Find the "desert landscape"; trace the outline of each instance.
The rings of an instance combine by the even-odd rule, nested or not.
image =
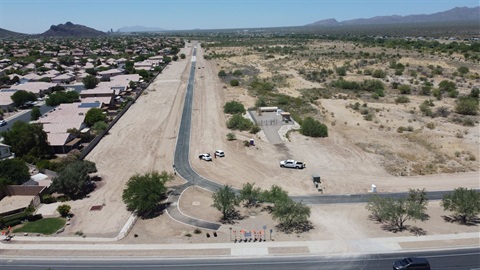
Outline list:
[[[467,116],[474,121],[473,127],[452,122],[452,118],[423,116],[418,107],[422,100],[434,98],[410,94],[408,104],[395,104],[396,90],[386,86],[384,98],[376,99],[367,94],[332,90],[331,97],[313,99],[308,112],[328,126],[329,134],[327,138],[306,137],[295,131],[290,132],[283,144],[270,144],[261,131],[256,134],[234,131],[237,140],[227,140],[226,122],[230,116],[223,113],[224,103],[233,100],[239,101],[249,108],[254,108],[257,101],[247,83],[255,76],[269,82],[275,75],[284,77],[274,91],[294,97],[305,95],[305,89],[330,88],[328,83],[313,82],[305,79],[299,70],[309,62],[292,56],[275,55],[273,60],[246,47],[215,47],[216,53],[233,53],[238,56],[208,59],[212,49],[206,43],[197,49],[190,160],[192,167],[201,175],[216,182],[239,188],[248,181],[265,190],[276,184],[292,195],[346,194],[369,193],[373,183],[377,186],[377,192],[405,192],[410,189],[449,190],[459,187],[479,188],[478,155],[478,116]],[[63,235],[73,235],[80,231],[84,236],[115,237],[122,228],[130,215],[121,199],[121,194],[127,180],[135,173],[143,173],[153,170],[172,172],[173,157],[185,90],[189,72],[192,43],[181,50],[188,58],[170,64],[87,158],[96,163],[103,182],[87,199],[71,202],[74,217]],[[364,204],[311,205],[312,213],[310,219],[314,228],[305,234],[284,234],[275,229],[276,222],[261,207],[252,209],[238,208],[244,218],[219,229],[218,236],[206,241],[219,242],[229,241],[233,236],[230,230],[258,230],[265,226],[274,230],[272,237],[276,240],[295,240],[342,239],[346,245],[337,247],[348,251],[347,239],[409,235],[418,233],[408,230],[396,234],[382,229],[380,225],[371,220]],[[137,220],[129,235],[118,243],[192,243],[205,241],[205,232],[171,220],[165,213],[155,218]],[[200,219],[215,222],[220,221],[221,213],[212,207],[212,194],[197,187],[191,187],[181,195],[179,207],[184,214]],[[431,201],[428,207],[429,221],[409,224],[420,228],[423,234],[447,234],[479,231],[475,226],[464,226],[444,221],[442,217],[446,215],[438,201]],[[458,89],[461,94],[468,94],[472,85],[478,84],[478,66],[470,65],[470,75]],[[279,160],[288,158],[301,160],[308,164],[304,170],[281,169],[278,165]],[[218,76],[220,69],[231,73],[238,69],[242,70],[240,86],[233,87],[223,78]],[[198,154],[207,152],[212,153],[218,149],[225,151],[226,156],[209,162],[198,159]],[[357,103],[364,104],[375,113],[374,120],[365,120],[364,115],[352,107]],[[336,47],[345,50],[349,45],[313,42],[310,46],[318,50]],[[455,100],[448,98],[433,101],[436,107],[444,106],[453,112]],[[323,193],[319,192],[312,183],[311,174],[321,174]],[[446,67],[444,73],[455,71],[454,60],[434,60]],[[322,61],[328,63],[326,69],[344,64],[346,59]],[[344,80],[362,80],[368,76],[348,74]],[[177,175],[175,180],[169,184],[172,188],[185,182]],[[413,131],[398,132],[399,126],[413,126]],[[255,146],[245,147],[243,141],[255,139]],[[101,211],[89,211],[92,205],[103,205]],[[401,80],[396,77],[388,75],[384,80]],[[417,61],[409,62],[410,67],[423,64]],[[434,129],[427,128],[426,124],[434,122]],[[389,68],[378,63],[375,68]],[[54,214],[55,206],[49,206]],[[423,65],[428,66],[428,58]]]

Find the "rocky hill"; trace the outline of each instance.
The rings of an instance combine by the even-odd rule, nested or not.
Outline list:
[[[22,33],[15,32],[0,28],[0,38],[8,38],[19,37],[26,36],[26,34],[22,34]]]
[[[83,25],[75,24],[70,22],[66,22],[68,23],[56,25],[52,25],[49,30],[48,30],[38,36],[47,37],[98,37],[105,36],[108,34]]]
[[[480,7],[474,7],[470,8],[466,7],[457,7],[446,11],[430,14],[423,14],[402,16],[398,15],[386,16],[378,16],[370,18],[364,18],[349,20],[338,22],[335,19],[321,20],[311,24],[305,26],[325,26],[348,25],[357,25],[380,24],[393,24],[420,23],[443,22],[466,21],[480,21]]]

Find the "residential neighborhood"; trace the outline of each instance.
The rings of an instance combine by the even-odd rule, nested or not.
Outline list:
[[[22,213],[29,207],[35,207],[40,203],[42,195],[48,194],[52,179],[56,174],[48,169],[67,158],[72,150],[83,150],[98,135],[138,97],[151,81],[172,59],[179,51],[175,48],[184,46],[184,40],[159,37],[152,38],[142,37],[118,37],[103,40],[99,39],[67,40],[3,40],[0,44],[0,118],[2,122],[1,131],[8,132],[15,129],[13,125],[20,121],[39,126],[46,136],[46,146],[41,158],[46,160],[43,164],[50,164],[38,171],[39,161],[30,158],[28,177],[14,180],[15,184],[0,190],[1,217]],[[0,144],[0,161],[15,158],[12,146],[4,143],[5,139]],[[99,123],[90,123],[85,119],[90,109],[95,109],[103,114]],[[44,112],[35,115],[34,111]],[[24,157],[25,153],[18,153]]]

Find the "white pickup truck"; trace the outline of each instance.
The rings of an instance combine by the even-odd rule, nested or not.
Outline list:
[[[284,161],[280,161],[280,167],[285,168],[291,168],[302,169],[306,167],[306,165],[305,163],[294,160],[282,160]]]

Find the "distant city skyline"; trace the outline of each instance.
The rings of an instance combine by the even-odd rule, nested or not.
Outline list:
[[[119,28],[134,26],[157,27],[169,30],[211,29],[276,27],[291,26],[301,26],[325,19],[334,18],[340,21],[361,18],[368,18],[377,16],[427,14],[445,11],[457,7],[479,7],[479,0],[372,0],[368,1],[360,0],[213,0],[141,0],[137,1],[129,0],[0,0],[0,28],[22,33],[32,34],[41,33],[47,30],[53,25],[69,22],[83,25],[107,32],[111,29],[116,32]]]

